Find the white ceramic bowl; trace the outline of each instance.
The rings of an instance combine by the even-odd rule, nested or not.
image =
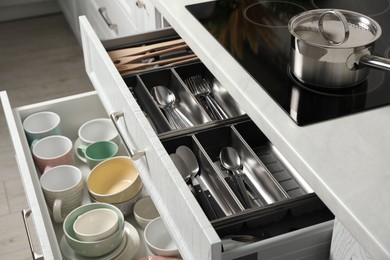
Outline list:
[[[133,209],[135,202],[137,202],[142,196],[142,188],[137,195],[131,199],[120,203],[110,203],[110,204],[115,206],[116,207],[122,212],[125,217],[133,213]],[[100,202],[94,198],[90,193],[89,195],[89,199],[90,197],[91,202]]]
[[[152,200],[149,196],[145,197],[144,197],[137,201],[134,205],[133,211],[136,222],[137,222],[144,230],[147,225],[150,222],[154,219],[160,216]]]
[[[88,211],[77,218],[73,225],[73,229],[78,239],[82,241],[96,241],[104,239],[114,234],[118,229],[118,225],[119,219],[118,214],[114,211],[110,209],[106,208],[99,208],[92,210]]]
[[[179,256],[178,246],[169,233],[161,217],[158,217],[150,222],[146,227],[144,231],[144,238],[150,251],[154,254],[160,256]]]

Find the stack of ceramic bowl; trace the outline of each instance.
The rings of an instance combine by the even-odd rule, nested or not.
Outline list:
[[[148,223],[144,231],[144,238],[148,248],[153,254],[157,256],[170,257],[181,257],[179,252],[178,247],[175,241],[171,236],[166,227],[164,222],[160,216]]]
[[[134,217],[139,226],[143,229],[145,229],[148,224],[153,220],[158,217],[160,217],[159,213],[156,208],[150,196],[145,196],[137,201],[134,205],[133,210]]]
[[[134,203],[141,197],[143,184],[136,168],[133,162],[129,157],[123,156],[118,156],[106,160],[100,163],[93,168],[88,176],[87,184],[90,197],[93,202],[102,202],[109,203],[117,207],[126,216],[132,212]]]
[[[110,259],[129,259],[135,255],[139,247],[139,237],[135,228],[125,221],[122,212],[114,206],[107,203],[91,203],[79,207],[72,211],[65,219],[63,225],[64,236],[60,245],[64,258],[69,259],[82,259],[87,258]],[[138,236],[134,240],[134,233]],[[132,236],[128,235],[132,232]]]

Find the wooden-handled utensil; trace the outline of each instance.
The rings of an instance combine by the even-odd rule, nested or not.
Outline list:
[[[113,58],[112,60],[116,67],[121,66],[125,64],[133,62],[155,57],[165,54],[172,53],[176,51],[183,50],[188,48],[188,44],[182,44],[180,45],[164,49],[146,53],[144,54],[136,55],[121,57]]]
[[[110,51],[108,53],[111,59],[116,59],[116,58],[128,56],[140,54],[155,50],[158,50],[175,46],[185,44],[184,40],[182,39],[178,39],[176,40],[167,41],[163,42],[137,47],[126,48],[118,50]]]
[[[155,61],[148,63],[137,63],[125,64],[117,67],[117,68],[120,73],[124,73],[138,70],[153,67],[157,65],[161,66],[162,65],[175,65],[187,62],[192,61],[198,60],[198,57],[194,54],[188,54],[190,55],[186,55],[178,57],[167,59]]]

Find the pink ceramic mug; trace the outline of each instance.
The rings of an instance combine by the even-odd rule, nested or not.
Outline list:
[[[38,169],[42,174],[49,169],[55,166],[62,165],[71,165],[75,162],[73,158],[74,154],[73,144],[71,140],[67,137],[59,135],[53,135],[41,139],[36,142],[32,147],[32,151],[35,163]]]

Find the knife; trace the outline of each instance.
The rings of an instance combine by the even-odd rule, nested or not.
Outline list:
[[[220,205],[207,187],[202,179],[198,176],[197,176],[201,189],[202,189],[206,196],[214,211],[218,218],[221,218],[226,216],[226,213],[225,213]]]
[[[243,180],[243,181],[247,187],[248,185],[248,187],[250,191],[253,196],[254,200],[256,200],[260,205],[261,206],[265,205],[266,201],[265,203],[263,196],[261,194],[252,182],[245,173],[243,173],[239,175]]]
[[[236,179],[237,177],[232,175],[228,175],[230,176],[225,177],[225,180],[233,192],[236,196],[237,198],[241,203],[244,208],[250,208],[250,204],[249,206],[247,203],[242,196],[242,195],[238,186],[237,180]]]
[[[218,217],[214,211],[214,210],[210,202],[209,201],[207,196],[204,191],[203,191],[197,178],[191,176],[191,179],[192,185],[195,191],[195,195],[198,199],[198,201],[205,213],[207,217],[211,220],[217,219]]]

